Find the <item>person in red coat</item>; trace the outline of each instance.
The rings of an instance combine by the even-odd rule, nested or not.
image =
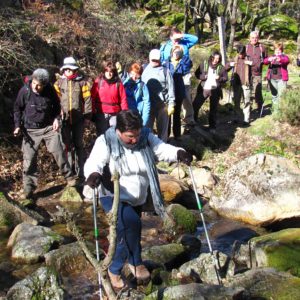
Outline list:
[[[97,136],[99,136],[105,132],[110,126],[116,126],[116,115],[122,110],[128,110],[128,106],[125,89],[120,79],[119,78],[117,70],[114,63],[111,61],[104,61],[101,66],[101,72],[99,76],[95,80],[91,90],[92,102],[92,109],[94,116],[95,125],[96,125]]]

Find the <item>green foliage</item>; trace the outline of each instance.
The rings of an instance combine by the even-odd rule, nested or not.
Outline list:
[[[180,205],[173,205],[172,210],[171,212],[175,220],[176,224],[176,226],[183,229],[185,231],[183,232],[188,232],[192,233],[195,232],[197,223],[196,218],[192,212],[188,210],[184,207]]]
[[[165,18],[165,25],[170,26],[175,25],[177,26],[181,24],[179,23],[182,23],[184,19],[184,13],[174,13],[170,15]]]
[[[298,33],[298,25],[295,19],[292,18],[286,15],[278,14],[274,15],[272,15],[262,18],[258,21],[257,25],[260,30],[260,31],[264,33],[264,35],[268,34],[272,34],[275,38],[296,38]]]
[[[254,152],[257,153],[263,153],[270,154],[272,155],[285,157],[286,155],[286,151],[287,145],[283,142],[279,140],[276,140],[270,137],[266,137],[260,144],[258,149]]]
[[[157,11],[155,10],[160,10],[162,7],[162,2],[158,0],[150,0],[145,6],[147,9]]]
[[[266,136],[268,132],[269,131],[273,128],[274,124],[274,121],[271,116],[266,116],[263,118],[258,119],[250,125],[252,126],[248,128],[248,132],[253,135],[260,136]]]
[[[299,89],[293,89],[291,90],[287,90],[282,94],[277,112],[274,116],[275,119],[277,119],[282,122],[286,122],[293,126],[295,125],[299,125],[300,123],[300,93]]]

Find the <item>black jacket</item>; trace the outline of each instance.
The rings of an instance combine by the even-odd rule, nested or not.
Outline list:
[[[53,124],[54,119],[60,115],[61,108],[59,99],[53,87],[49,84],[42,90],[41,94],[37,94],[32,91],[31,86],[31,82],[30,82],[21,88],[19,92],[16,100],[14,104],[14,118],[15,128],[23,126],[26,128],[42,128]]]

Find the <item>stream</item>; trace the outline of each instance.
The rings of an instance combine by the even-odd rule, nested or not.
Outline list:
[[[242,243],[246,242],[252,237],[266,233],[266,230],[223,218],[218,216],[206,205],[203,213],[208,232],[210,242],[213,250],[218,250],[230,256],[233,244],[236,239]],[[23,265],[13,261],[10,258],[10,254],[6,247],[9,236],[1,236],[0,241],[0,298],[5,296],[10,287],[19,280],[21,280],[44,264],[44,262],[31,265]],[[65,299],[100,299],[97,295],[97,277],[92,268],[80,273],[70,273],[68,277],[63,277],[63,282],[66,293]],[[142,236],[142,247],[144,248],[155,245],[160,245],[170,243],[167,235],[159,231],[161,221],[159,217],[148,213],[143,215],[142,220],[143,225]],[[93,230],[92,203],[63,205],[69,210],[77,214],[77,225],[81,228],[82,233],[86,240],[95,243],[93,235]],[[98,209],[98,225],[100,238],[99,242],[100,246],[105,252],[109,246],[106,238],[108,232],[106,223],[102,212]],[[69,243],[75,240],[67,230],[65,224],[59,223],[55,223],[50,227],[65,238],[65,243]],[[202,222],[199,222],[195,235],[201,240],[201,252],[209,252],[209,249]],[[58,202],[52,201],[50,202],[43,199],[39,202],[45,210],[51,214],[55,213]],[[190,253],[189,259],[196,257],[199,253]],[[184,262],[175,262],[176,267]]]

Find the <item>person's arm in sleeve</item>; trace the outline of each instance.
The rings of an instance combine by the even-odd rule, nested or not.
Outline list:
[[[143,110],[142,112],[143,126],[145,126],[149,123],[150,117],[150,113],[151,105],[149,91],[147,86],[145,85],[147,84],[143,84]]]
[[[96,106],[99,99],[99,78],[100,77],[96,78],[92,86],[91,91],[92,108],[92,113],[96,113]]]
[[[183,149],[172,145],[165,143],[155,135],[153,133],[149,133],[148,140],[149,144],[153,151],[156,157],[159,161],[172,162],[176,162],[177,160],[177,154],[178,150]]]
[[[168,96],[169,94],[168,101],[168,105],[171,106],[169,105],[175,106],[175,92],[174,81],[172,76],[169,70],[170,69],[167,69],[166,78],[167,82]]]
[[[97,138],[92,150],[88,158],[85,163],[84,168],[84,172],[85,178],[88,178],[90,174],[96,172],[102,175],[104,166],[109,162],[110,154],[109,148],[106,143],[105,137],[106,136],[102,135],[101,136]]]
[[[14,123],[15,129],[14,134],[16,134],[17,135],[20,131],[23,115],[25,108],[25,96],[27,92],[28,91],[24,88],[21,88],[18,93],[16,100],[14,104]]]
[[[119,93],[120,105],[122,110],[128,110],[128,105],[126,93],[124,86],[122,82],[119,82]]]
[[[289,57],[286,55],[281,55],[280,57],[280,61],[279,62],[281,66],[287,66],[289,63]]]
[[[220,78],[218,79],[219,83],[223,84],[223,83],[227,82],[228,78],[228,75],[225,67],[222,67],[220,74]]]
[[[196,35],[188,34],[185,33],[182,38],[181,43],[182,43],[188,47],[189,48],[193,47],[194,45],[198,43],[198,37]]]

